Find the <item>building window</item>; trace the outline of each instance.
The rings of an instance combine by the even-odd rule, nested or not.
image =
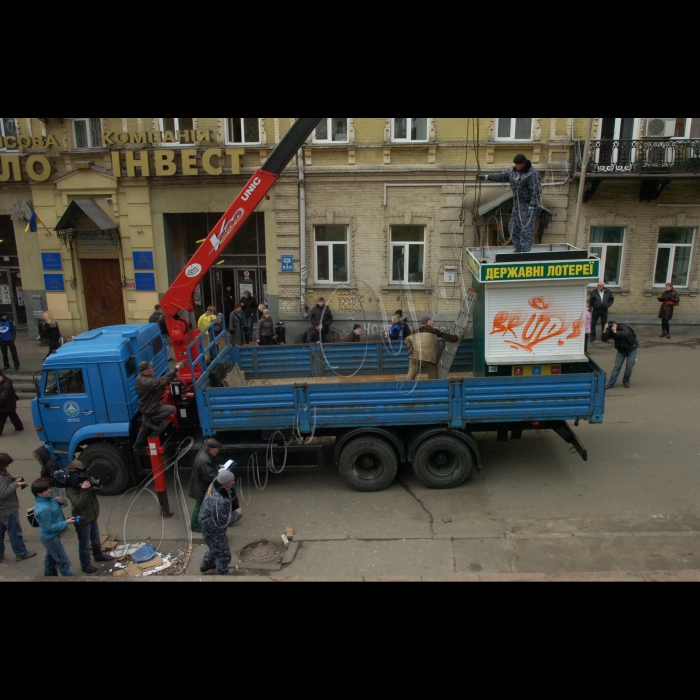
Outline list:
[[[661,228],[657,248],[654,282],[654,286],[664,286],[669,283],[677,287],[688,287],[689,273],[695,234],[695,228]]]
[[[340,283],[348,281],[348,230],[346,226],[338,225],[331,226],[315,226],[316,282]]]
[[[395,142],[420,142],[428,140],[428,118],[393,118],[392,132],[392,140]]]
[[[688,139],[700,139],[700,118],[676,118],[676,124],[674,136],[675,138]]]
[[[397,283],[401,282],[406,283],[423,284],[425,279],[425,226],[396,225],[391,227],[391,242],[392,282]]]
[[[101,118],[74,118],[73,121],[75,144],[75,149],[82,149],[99,148],[102,144],[101,138],[102,126]]]
[[[592,227],[589,252],[601,259],[601,274],[600,281],[611,286],[620,286],[625,230],[621,227]]]
[[[182,136],[187,131],[187,138],[180,137],[176,143],[163,143],[162,146],[176,146],[183,143],[194,144],[194,117],[160,117],[160,130],[164,133],[171,130],[177,136],[178,130]]]
[[[261,142],[260,133],[260,118],[227,118],[227,142],[230,144],[258,144]]]
[[[5,138],[9,136],[17,138],[17,132],[15,118],[0,118],[0,137]],[[0,150],[8,150],[1,143],[0,145]]]
[[[505,140],[528,141],[532,140],[533,124],[533,118],[497,118],[496,140]]]
[[[315,132],[313,141],[316,143],[348,143],[348,118],[328,118],[321,121]]]

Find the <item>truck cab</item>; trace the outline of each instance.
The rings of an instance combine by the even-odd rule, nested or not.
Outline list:
[[[168,370],[168,356],[157,324],[113,326],[83,333],[48,357],[41,373],[35,376],[37,396],[32,403],[32,413],[35,429],[55,459],[64,467],[79,453],[81,461],[92,470],[94,477],[102,480],[104,496],[120,493],[127,487],[135,466],[130,452],[140,415],[135,386],[139,363],[145,360],[153,362],[157,377]]]

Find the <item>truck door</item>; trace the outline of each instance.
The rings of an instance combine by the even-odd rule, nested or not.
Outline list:
[[[38,401],[40,414],[47,441],[54,443],[68,443],[75,432],[84,427],[95,424],[95,417],[87,374],[84,368],[78,367],[72,369],[50,370],[44,371],[41,387],[41,396]]]

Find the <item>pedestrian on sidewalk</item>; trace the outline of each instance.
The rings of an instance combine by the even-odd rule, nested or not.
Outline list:
[[[360,324],[354,324],[352,332],[346,337],[345,342],[348,343],[358,343],[362,342],[361,333],[362,335],[362,328]]]
[[[234,304],[233,310],[228,319],[231,347],[240,347],[246,345],[248,325],[242,310],[242,306],[240,302]]]
[[[24,426],[16,411],[19,398],[15,392],[12,379],[0,370],[0,437],[2,434],[8,417],[14,426],[13,435],[18,435],[24,432]]]
[[[203,573],[216,569],[217,575],[228,576],[232,558],[227,536],[227,530],[242,514],[235,491],[235,476],[229,470],[225,469],[220,471],[215,481],[209,488],[204,500],[200,514],[200,522],[205,542],[209,548],[199,571]]]
[[[662,294],[657,297],[659,302],[661,302],[661,307],[659,313],[659,317],[662,322],[662,332],[660,337],[670,339],[670,322],[673,317],[675,307],[679,306],[680,302],[680,298],[673,285],[669,283]]]
[[[97,496],[102,487],[94,485],[87,479],[81,482],[76,472],[80,469],[84,469],[84,465],[78,461],[72,461],[68,467],[71,478],[71,485],[65,490],[72,505],[72,517],[81,519],[75,525],[79,543],[79,553],[81,568],[83,572],[90,574],[98,573],[99,569],[92,565],[90,557],[90,547],[96,562],[112,562],[114,558],[102,552],[100,532],[98,522],[100,511],[99,501]]]
[[[20,362],[15,344],[16,334],[16,327],[13,321],[7,318],[7,312],[0,312],[0,349],[2,353],[3,363],[3,369],[10,369],[8,350],[11,352],[15,370],[19,370],[20,366]]]
[[[35,557],[37,553],[28,551],[24,542],[19,513],[19,503],[17,490],[26,488],[27,484],[22,476],[12,476],[8,471],[8,467],[13,463],[13,459],[7,454],[2,453],[0,457],[0,564],[3,560],[5,555],[5,533],[9,535],[10,544],[15,555],[15,561],[20,562]]]
[[[585,322],[585,334],[584,351],[587,356],[588,354],[588,350],[589,338],[592,328],[592,313],[590,305],[590,300],[586,301]]]
[[[57,352],[57,351],[61,346],[61,335],[59,327],[57,323],[54,319],[51,313],[47,311],[43,315],[43,320],[41,332],[41,336],[48,341],[49,349],[47,357]]]
[[[277,337],[274,322],[268,309],[265,309],[263,313],[263,317],[258,324],[257,341],[258,345],[265,346],[272,346]]]
[[[617,324],[614,320],[607,324],[602,337],[603,342],[609,341],[612,338],[618,353],[616,359],[613,371],[605,388],[606,391],[614,388],[623,365],[626,361],[626,368],[623,380],[624,387],[630,389],[630,382],[634,367],[636,363],[637,353],[639,346],[634,330],[630,327],[624,324]]]
[[[50,485],[44,480],[37,480],[32,485],[32,492],[35,497],[35,503],[34,516],[40,526],[39,536],[46,551],[44,563],[44,576],[49,577],[57,577],[59,572],[65,577],[76,577],[71,564],[61,541],[61,534],[67,530],[69,525],[75,525],[75,518],[66,519],[60,506],[54,498],[52,498]]]
[[[189,497],[195,500],[195,507],[191,519],[191,528],[193,532],[202,532],[199,520],[201,508],[209,487],[215,480],[221,468],[216,459],[222,447],[221,442],[209,437],[204,443],[203,448],[199,451],[194,460],[189,490]]]
[[[608,322],[608,313],[615,301],[613,294],[608,290],[603,282],[599,282],[597,288],[590,295],[589,300],[592,313],[592,328],[590,336],[590,342],[596,342],[597,324],[600,319],[602,329],[604,333]],[[609,343],[609,341],[603,339],[603,343]]]

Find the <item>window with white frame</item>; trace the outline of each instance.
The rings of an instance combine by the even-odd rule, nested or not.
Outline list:
[[[73,126],[75,146],[76,149],[84,149],[97,148],[101,147],[102,143],[101,135],[102,131],[102,122],[101,118],[73,118]]]
[[[261,141],[260,118],[227,118],[227,143],[232,144],[259,144]]]
[[[425,226],[405,225],[391,226],[391,250],[392,272],[391,279],[393,283],[406,283],[423,284],[425,280],[425,251],[426,245],[425,241],[426,231]]]
[[[0,118],[0,137],[5,138],[9,136],[12,137],[17,137],[17,132],[15,118]],[[0,147],[0,150],[6,150],[6,148]]]
[[[349,118],[327,118],[322,120],[318,127],[316,128],[313,141],[316,143],[348,143],[348,128]]]
[[[674,138],[689,139],[700,139],[700,118],[676,118],[676,124]]]
[[[179,131],[181,134],[188,131],[188,138],[184,139],[179,139],[178,143],[194,143],[194,117],[160,117],[160,130],[164,133],[171,130],[175,135]],[[177,143],[164,143],[163,146],[177,146]]]
[[[660,228],[659,239],[657,246],[654,280],[654,286],[662,287],[669,283],[677,287],[687,287],[689,282],[689,273],[693,249],[695,233],[695,228]]]
[[[316,282],[340,283],[349,281],[348,265],[348,227],[343,225],[323,225],[314,228],[315,240],[316,276]]]
[[[505,140],[528,141],[532,140],[533,136],[533,118],[497,118],[496,140]]]
[[[600,281],[610,286],[620,286],[625,233],[625,227],[592,227],[591,231],[589,252],[599,257],[601,261],[601,272]]]
[[[397,142],[417,142],[428,141],[428,118],[392,118],[392,141]]]

